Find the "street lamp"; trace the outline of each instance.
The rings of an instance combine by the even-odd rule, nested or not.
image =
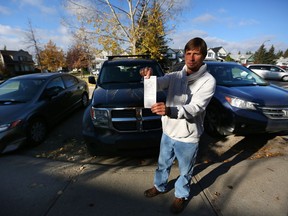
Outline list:
[[[263,48],[265,45],[265,43],[270,41],[270,39],[266,40],[262,43]]]

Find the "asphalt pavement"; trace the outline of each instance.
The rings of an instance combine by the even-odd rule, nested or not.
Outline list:
[[[172,167],[168,192],[153,198],[144,198],[143,191],[152,186],[154,173],[156,165],[142,166],[119,166],[71,163],[14,154],[0,157],[0,216],[7,216],[82,216],[135,215],[139,216],[143,215],[147,216],[170,215],[169,207],[174,197],[173,184],[178,175],[178,170],[176,165]],[[236,156],[222,163],[206,164],[198,164],[195,169],[191,190],[192,194],[186,208],[180,215],[213,216],[251,216],[288,216],[288,189],[287,185],[288,179],[288,156],[282,156],[251,160],[239,160]]]

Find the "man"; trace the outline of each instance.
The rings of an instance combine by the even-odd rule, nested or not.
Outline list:
[[[151,108],[152,112],[162,116],[163,133],[160,146],[160,151],[158,161],[158,166],[155,172],[154,181],[154,186],[144,192],[145,196],[150,198],[156,196],[165,192],[170,172],[174,159],[177,158],[180,174],[175,184],[175,198],[170,209],[172,213],[180,213],[184,208],[190,193],[190,185],[192,177],[193,169],[197,155],[199,139],[204,130],[203,124],[206,108],[215,91],[216,82],[212,75],[208,73],[206,64],[203,62],[207,54],[207,46],[205,41],[200,38],[193,38],[185,46],[184,50],[185,54],[185,65],[181,71],[170,73],[162,77],[158,77],[157,82],[157,86],[158,90],[166,90],[167,94],[166,103],[161,102],[154,104]],[[153,73],[152,68],[144,68],[139,72],[145,78],[149,78]]]

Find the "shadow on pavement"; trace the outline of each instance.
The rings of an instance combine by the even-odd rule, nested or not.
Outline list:
[[[264,146],[268,143],[267,142],[274,136],[269,135],[265,136],[265,135],[260,136],[258,135],[252,135],[245,137],[222,154],[214,157],[214,162],[200,163],[195,167],[193,175],[196,176],[202,171],[208,168],[208,167],[216,162],[220,162],[220,165],[215,168],[208,173],[204,176],[196,183],[191,183],[191,195],[190,200],[206,189],[207,189],[221,176],[229,172],[232,167],[245,160],[249,159]],[[241,180],[245,181],[245,176],[241,176]],[[249,171],[247,170],[246,174]],[[229,187],[229,185],[226,186]]]

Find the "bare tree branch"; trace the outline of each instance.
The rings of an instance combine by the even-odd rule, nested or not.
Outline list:
[[[176,14],[179,0],[123,0],[119,1],[103,0],[66,0],[67,4],[67,8],[74,16],[74,20],[78,21],[81,25],[85,24],[87,33],[90,37],[98,38],[98,44],[94,44],[97,46],[104,46],[104,44],[112,43],[112,41],[126,49],[129,47],[132,53],[135,54],[136,48],[136,42],[145,30],[138,28],[146,28],[143,26],[139,27],[139,23],[141,23],[149,9],[155,2],[159,6],[159,10],[161,10],[161,18],[167,24],[169,20],[173,20]],[[73,17],[66,20],[70,25],[70,29],[77,29],[77,27],[71,25]]]
[[[39,65],[41,71],[42,71],[41,58],[40,53],[41,49],[40,49],[38,41],[35,34],[35,30],[33,29],[32,24],[30,19],[28,19],[28,29],[26,33],[25,32],[26,40],[25,42],[28,44],[27,48],[31,48],[32,47],[34,48],[37,61],[37,62]]]

